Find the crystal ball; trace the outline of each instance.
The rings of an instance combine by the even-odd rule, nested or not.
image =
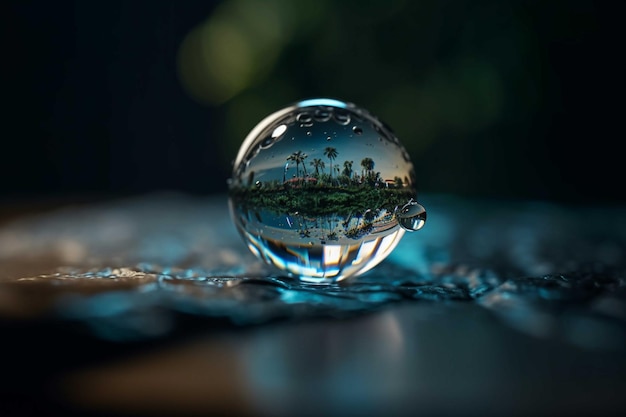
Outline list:
[[[235,159],[232,176],[229,180],[229,206],[232,219],[251,252],[264,262],[275,267],[284,275],[312,284],[330,284],[362,274],[377,265],[391,253],[406,232],[420,229],[426,221],[426,211],[417,201],[414,169],[409,154],[388,126],[364,109],[349,103],[323,97],[298,102],[275,112],[258,123],[244,140]]]

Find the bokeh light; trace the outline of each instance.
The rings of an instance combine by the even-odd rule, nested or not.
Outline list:
[[[293,102],[312,97],[331,97],[355,103],[377,115],[394,130],[415,162],[419,190],[481,197],[542,199],[577,202],[584,199],[624,202],[624,195],[615,191],[611,178],[621,178],[622,154],[616,147],[623,128],[624,65],[617,54],[623,34],[619,3],[587,0],[555,1],[473,1],[241,0],[122,2],[101,7],[87,2],[69,2],[53,6],[41,0],[25,3],[14,0],[3,16],[6,29],[4,79],[11,80],[5,93],[14,110],[7,124],[7,138],[29,138],[14,142],[0,175],[9,178],[16,170],[22,173],[2,189],[5,193],[123,193],[170,189],[200,193],[225,192],[232,161],[244,137],[263,117]],[[141,169],[128,161],[158,161],[159,169]],[[22,169],[23,161],[29,161],[31,169]]]
[[[208,105],[214,105],[223,114],[219,145],[222,157],[231,161],[241,141],[258,120],[280,107],[305,97],[326,96],[348,100],[369,108],[394,129],[416,161],[419,177],[426,177],[435,167],[428,160],[442,161],[441,149],[464,150],[499,126],[511,126],[511,113],[528,115],[537,103],[537,79],[527,74],[535,69],[532,31],[527,28],[519,4],[438,2],[432,3],[399,1],[387,2],[332,2],[302,1],[295,7],[292,2],[277,0],[258,2],[247,0],[227,0],[200,25],[190,31],[180,48],[179,61],[181,83],[193,98]],[[459,192],[469,185],[444,174],[438,181],[422,180],[427,188],[451,188]],[[476,158],[451,174],[455,176],[475,165],[488,165],[491,159]],[[453,158],[452,164],[463,165],[459,158]],[[531,85],[518,86],[518,80],[524,80]],[[468,180],[480,182],[476,174]]]

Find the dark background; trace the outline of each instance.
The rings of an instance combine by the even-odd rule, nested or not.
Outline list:
[[[264,116],[293,101],[314,96],[328,96],[358,103],[390,124],[415,161],[419,191],[504,199],[534,199],[573,203],[625,203],[621,143],[624,139],[623,7],[616,1],[372,1],[187,1],[8,1],[2,5],[2,73],[4,102],[0,175],[0,201],[39,198],[138,194],[167,189],[200,195],[225,192],[230,163],[246,133]]]

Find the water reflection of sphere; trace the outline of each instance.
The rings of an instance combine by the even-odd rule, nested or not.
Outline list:
[[[408,225],[424,225],[425,211],[413,200],[416,196],[414,171],[409,155],[390,129],[366,111],[351,104],[329,99],[314,99],[303,101],[276,112],[265,118],[252,130],[243,143],[236,158],[230,183],[230,206],[233,220],[251,251],[264,261],[301,280],[316,283],[330,283],[365,272],[383,260],[398,243]],[[419,213],[421,221],[399,221],[407,213]]]

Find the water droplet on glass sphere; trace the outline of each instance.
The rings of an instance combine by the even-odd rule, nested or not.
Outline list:
[[[412,201],[403,206],[397,214],[398,220],[401,227],[408,231],[415,231],[421,229],[424,225],[426,221],[427,216],[425,208],[420,204],[416,202]]]
[[[394,249],[406,231],[420,230],[426,220],[426,210],[416,202],[413,165],[405,149],[387,127],[364,109],[334,99],[310,99],[289,106],[266,117],[247,136],[238,153],[233,169],[233,177],[228,181],[231,216],[250,250],[266,263],[275,266],[285,274],[309,283],[328,284],[361,274],[378,264]],[[286,136],[293,140],[279,140]],[[332,131],[332,141],[327,140]]]

